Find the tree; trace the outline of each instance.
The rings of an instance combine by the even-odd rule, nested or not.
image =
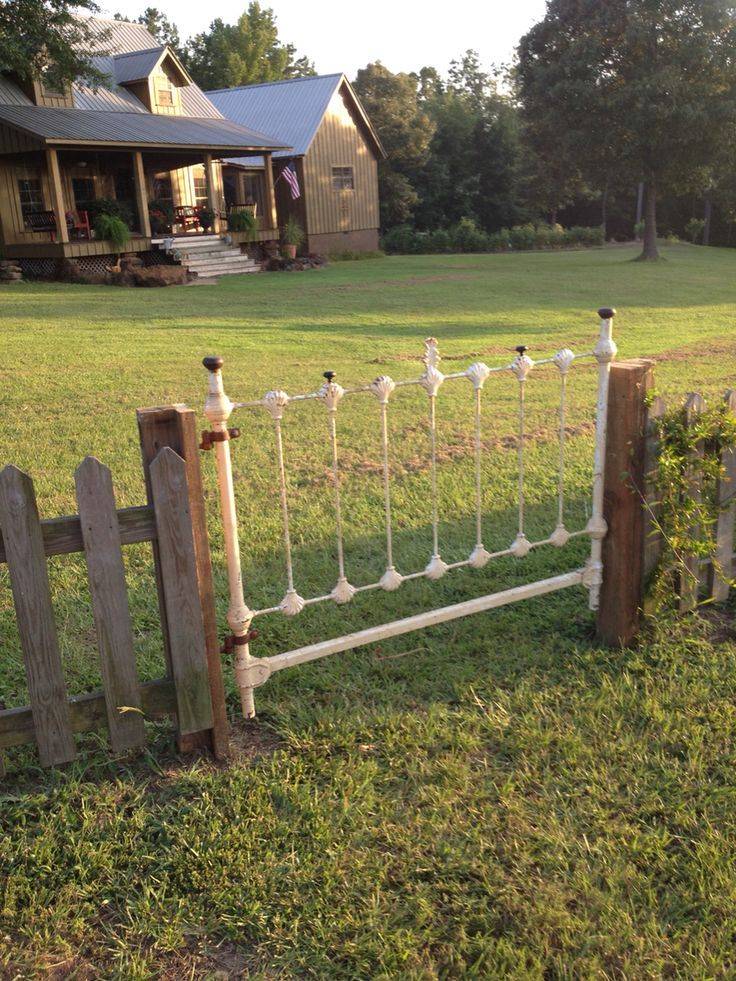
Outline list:
[[[465,217],[473,218],[489,232],[516,223],[522,216],[519,200],[520,154],[517,114],[513,103],[498,90],[498,72],[484,72],[476,52],[468,50],[460,60],[452,61],[446,82],[442,80],[434,68],[423,68],[419,74],[420,103],[435,126],[426,163],[414,180],[421,201],[416,211],[417,223],[424,228],[446,227]]]
[[[548,153],[577,159],[590,182],[603,189],[614,170],[633,184],[643,178],[646,184],[645,232],[642,259],[658,259],[656,238],[657,198],[661,193],[703,189],[710,162],[718,153],[721,141],[733,139],[736,116],[736,7],[725,0],[549,0],[546,15],[520,42],[518,66],[519,91],[528,127],[553,124]]]
[[[189,41],[186,64],[194,79],[204,90],[239,86],[316,74],[313,65],[306,57],[297,58],[294,45],[280,41],[273,11],[254,0],[234,25],[226,24],[220,17],[213,21],[208,31],[200,33]]]
[[[144,25],[147,29],[161,45],[167,45],[179,52],[182,48],[180,35],[177,26],[166,17],[157,7],[147,7],[135,22]],[[128,20],[128,18],[116,12],[115,20]]]
[[[417,201],[412,180],[426,161],[434,126],[419,104],[417,77],[401,73],[395,75],[379,62],[375,62],[358,71],[354,86],[386,150],[388,159],[379,163],[379,190],[381,202],[381,224],[383,228],[409,220]]]
[[[92,61],[94,57],[105,53],[109,32],[79,16],[79,12],[95,13],[98,9],[93,0],[1,0],[0,5],[0,63],[5,71],[13,73],[22,80],[34,80],[45,79],[50,87],[62,88],[77,78],[84,77],[93,85],[104,85],[107,77],[95,67]]]

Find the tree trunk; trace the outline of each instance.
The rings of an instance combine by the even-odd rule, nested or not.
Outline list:
[[[707,247],[710,243],[712,208],[712,199],[710,190],[708,190],[705,197],[704,214],[704,224],[702,244]]]
[[[550,213],[550,225],[555,226],[557,223],[557,219],[558,213],[557,208],[553,208]]]
[[[602,194],[601,207],[601,225],[603,233],[603,240],[606,241],[607,235],[607,209],[609,190],[609,181],[607,180]]]
[[[644,191],[644,182],[639,182],[637,190],[636,222],[637,226],[642,221],[643,217]]]
[[[656,260],[660,258],[657,245],[656,194],[656,186],[653,180],[647,182],[646,191],[645,224],[643,244],[643,249],[639,258],[642,260]]]

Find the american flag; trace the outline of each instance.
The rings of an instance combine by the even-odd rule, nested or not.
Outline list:
[[[301,193],[295,166],[293,162],[289,162],[283,169],[281,175],[285,179],[289,186],[292,200],[295,200],[299,198]]]

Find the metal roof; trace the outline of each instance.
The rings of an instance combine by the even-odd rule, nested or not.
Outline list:
[[[116,86],[111,89],[101,88],[96,90],[82,84],[75,83],[72,87],[73,98],[75,107],[82,110],[113,111],[147,113],[148,109],[130,92],[121,86]],[[196,115],[208,115],[205,113],[196,113]],[[0,102],[7,101],[0,98]]]
[[[273,156],[300,156],[306,154],[317,131],[333,95],[340,85],[344,75],[338,74],[315,76],[207,92],[207,97],[224,116],[238,124],[266,128],[283,143],[293,148]]]
[[[15,83],[5,76],[0,75],[0,104],[23,105],[34,105],[28,97]]]
[[[218,149],[283,149],[284,145],[264,135],[221,119],[161,115],[148,113],[50,108],[34,106],[0,105],[0,120],[50,144],[99,144],[166,147],[190,147]]]
[[[154,71],[166,50],[162,45],[148,50],[117,54],[113,59],[114,80],[119,84],[128,83],[145,79]]]

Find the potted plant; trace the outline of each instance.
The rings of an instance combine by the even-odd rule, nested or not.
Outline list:
[[[293,216],[290,216],[284,226],[282,231],[283,251],[284,258],[295,259],[299,246],[304,242],[305,234],[301,226]]]
[[[198,219],[201,226],[206,233],[214,224],[215,220],[215,213],[210,209],[206,207],[201,207],[197,209]]]
[[[111,242],[120,252],[130,238],[130,231],[127,225],[119,216],[108,214],[103,212],[97,215],[94,226],[95,233],[97,238]]]

